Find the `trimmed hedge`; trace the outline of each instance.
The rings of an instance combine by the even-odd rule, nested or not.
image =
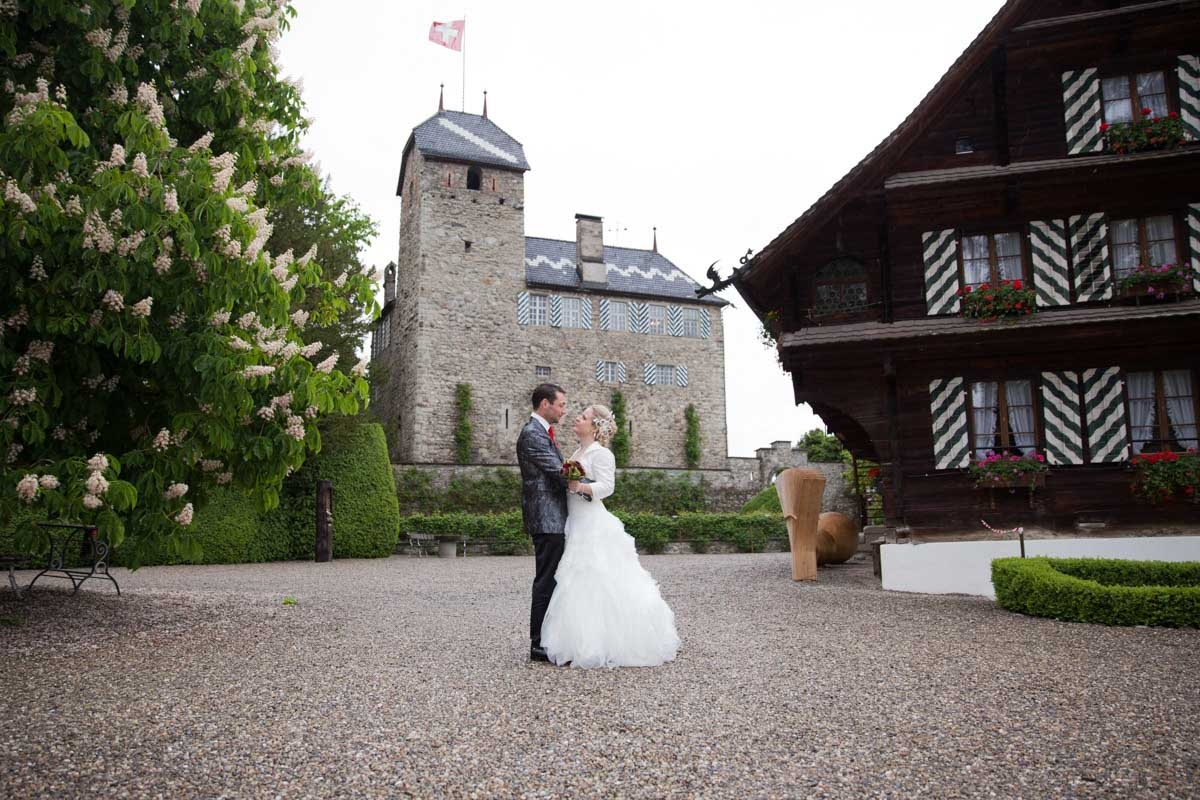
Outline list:
[[[613,513],[622,521],[639,548],[650,553],[659,553],[672,541],[689,541],[697,552],[704,552],[712,541],[732,544],[741,552],[759,552],[768,542],[787,541],[786,527],[781,515],[755,514],[751,515],[686,513],[673,517],[644,513],[618,512]],[[492,554],[526,554],[531,551],[530,538],[523,532],[520,512],[509,512],[502,514],[477,514],[457,513],[407,516],[400,519],[401,541],[411,531],[443,536],[464,537],[469,541],[485,543]]]
[[[201,547],[200,558],[187,558],[187,547],[177,547],[148,556],[141,565],[253,563],[282,560],[312,560],[315,556],[315,492],[317,480],[328,479],[334,483],[334,524],[333,551],[336,558],[386,557],[394,552],[400,520],[391,466],[381,425],[359,422],[356,418],[338,419],[322,432],[322,450],[285,482],[278,507],[270,512],[258,513],[254,499],[232,490],[212,491],[209,502],[197,511],[189,533]],[[114,553],[114,563],[121,563],[119,550]]]
[[[773,483],[758,492],[745,503],[740,511],[744,514],[753,513],[771,513],[782,514],[782,509],[777,490]]]
[[[1014,612],[1069,621],[1116,625],[1147,625],[1171,627],[1200,627],[1200,562],[1171,562],[1100,559],[1060,559],[1040,557],[995,559],[992,563],[992,578],[999,606]]]

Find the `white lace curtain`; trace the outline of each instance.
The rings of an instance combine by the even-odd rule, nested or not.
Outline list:
[[[998,419],[998,385],[993,382],[972,383],[972,408],[975,438],[975,457],[982,460],[989,451],[993,450]]]
[[[1031,454],[1034,450],[1035,439],[1034,430],[1034,416],[1032,396],[1032,385],[1030,381],[1008,381],[1006,385],[1006,401],[1008,406],[1009,426],[1013,444],[1025,455]]]
[[[1197,432],[1194,400],[1192,392],[1192,378],[1189,370],[1171,370],[1163,372],[1166,405],[1172,431],[1178,443],[1185,448],[1197,448]]]
[[[1148,443],[1155,438],[1153,427],[1155,408],[1155,381],[1153,372],[1128,373],[1128,389],[1133,449],[1135,453],[1141,453]]]

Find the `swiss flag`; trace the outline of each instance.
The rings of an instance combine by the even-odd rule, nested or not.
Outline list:
[[[456,20],[448,22],[432,22],[428,38],[431,41],[453,50],[462,51],[462,44],[465,31],[465,20]]]

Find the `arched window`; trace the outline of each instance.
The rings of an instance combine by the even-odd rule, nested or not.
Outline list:
[[[467,174],[467,188],[470,190],[480,190],[482,183],[482,170],[478,167],[473,166],[468,169]]]
[[[865,309],[867,305],[867,290],[866,271],[861,262],[851,258],[838,258],[828,263],[817,272],[814,281],[814,294],[813,313],[820,315],[853,312]]]

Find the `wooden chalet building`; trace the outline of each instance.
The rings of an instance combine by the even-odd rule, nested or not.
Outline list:
[[[1010,0],[901,125],[801,216],[732,276],[739,293],[776,334],[781,360],[793,379],[796,402],[807,402],[856,456],[880,462],[887,521],[920,534],[981,532],[980,517],[997,527],[1034,523],[1063,530],[1092,516],[1113,523],[1171,520],[1200,523],[1200,505],[1147,506],[1132,496],[1130,459],[1136,453],[1196,447],[1200,356],[1200,29],[1200,2],[1078,2]],[[988,452],[1042,454],[1050,466],[1038,491],[976,489],[967,467]],[[961,289],[1017,279],[1036,292],[1036,313],[1002,322],[965,318]],[[1173,148],[1121,153],[1100,133],[1144,118],[1180,119],[1186,140]],[[1162,298],[1129,298],[1121,281],[1140,265],[1184,264],[1185,284]]]

